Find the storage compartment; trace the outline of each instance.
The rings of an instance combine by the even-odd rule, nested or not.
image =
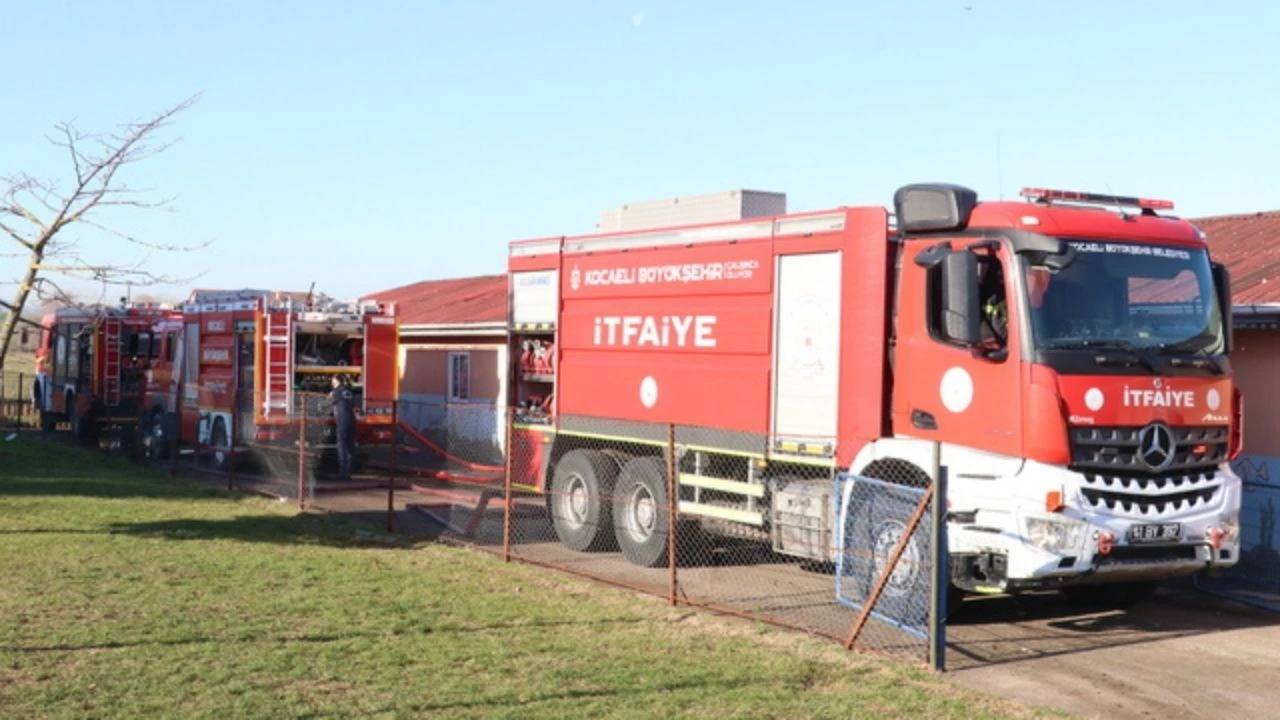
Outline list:
[[[835,557],[832,530],[831,485],[825,480],[808,481],[794,481],[784,484],[778,483],[773,487],[771,512],[772,528],[771,536],[774,551],[787,555],[823,561],[829,561]]]

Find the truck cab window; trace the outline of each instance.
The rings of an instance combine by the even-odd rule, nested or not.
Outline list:
[[[993,254],[982,252],[977,255],[976,272],[970,283],[978,295],[979,325],[979,350],[996,351],[1006,347],[1008,334],[1008,305],[1006,297],[1005,270],[1002,261]],[[928,328],[931,336],[937,341],[959,347],[967,347],[963,339],[948,332],[947,324],[943,322],[943,274],[940,267],[928,270],[926,303]]]
[[[997,349],[1005,347],[1007,343],[1008,315],[1003,267],[999,259],[991,256],[980,256],[978,260],[978,270],[979,306],[981,314],[980,327],[981,341],[984,348]]]

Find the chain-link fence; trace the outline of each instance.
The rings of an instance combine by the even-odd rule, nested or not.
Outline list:
[[[669,426],[629,426],[610,420],[561,416],[556,435],[545,427],[514,425],[511,440],[512,492],[508,552],[513,557],[668,598],[672,603],[703,606],[826,637],[847,645],[940,665],[941,623],[932,622],[939,567],[933,529],[932,483],[926,469],[887,465],[878,480],[835,473],[833,458],[801,449],[788,456],[767,447],[763,438],[720,430]],[[520,496],[515,486],[541,486],[545,493]],[[817,443],[829,452],[835,443]]]
[[[357,420],[347,445],[341,448],[332,400],[328,393],[294,391],[277,399],[249,390],[228,390],[224,385],[186,385],[170,411],[160,406],[145,414],[138,426],[137,455],[145,461],[170,469],[172,473],[193,472],[226,477],[227,487],[249,490],[297,503],[301,508],[314,505],[318,493],[388,486],[387,469],[379,467],[377,461],[384,457],[395,460],[390,449],[396,436],[395,400],[364,402],[377,407],[379,412],[367,414],[360,411],[362,400],[356,399]]]
[[[294,391],[286,408],[258,394],[187,384],[172,410],[143,413],[134,447],[141,459],[172,471],[225,479],[227,488],[249,489],[305,506],[380,514],[389,526],[412,521],[415,533],[653,594],[677,604],[701,606],[832,639],[845,645],[942,667],[943,553],[934,514],[937,470],[899,462],[875,463],[860,476],[838,473],[835,442],[770,446],[763,437],[715,429],[561,416],[555,426],[506,409],[495,418],[491,407],[464,407],[439,413],[410,401],[388,401],[360,423],[351,477],[341,478],[332,408],[327,394]]]
[[[1195,577],[1195,585],[1203,590],[1280,613],[1280,530],[1277,526],[1277,514],[1280,509],[1280,459],[1265,457],[1245,457],[1237,462],[1236,469],[1243,479],[1243,494],[1240,521],[1241,556],[1235,567],[1203,573]]]
[[[33,402],[32,387],[35,374],[23,371],[2,370],[0,374],[0,429],[13,430],[38,427],[39,415],[37,409]]]

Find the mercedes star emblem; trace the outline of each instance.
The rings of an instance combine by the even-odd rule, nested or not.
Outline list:
[[[1141,430],[1138,435],[1138,456],[1147,467],[1154,471],[1160,471],[1166,468],[1173,462],[1175,455],[1175,447],[1173,435],[1167,426],[1157,423],[1152,423]]]

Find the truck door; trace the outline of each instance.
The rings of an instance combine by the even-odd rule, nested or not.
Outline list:
[[[895,383],[893,405],[894,431],[899,434],[930,439],[994,453],[1016,456],[1021,453],[1022,397],[1018,327],[1011,264],[1003,246],[974,250],[977,261],[975,277],[966,281],[979,295],[979,314],[983,319],[980,333],[985,343],[982,348],[970,348],[949,336],[942,320],[943,267],[924,268],[915,262],[918,252],[941,241],[940,237],[908,242],[902,261],[894,368]],[[986,312],[1003,308],[1004,338],[998,337],[998,315]],[[952,239],[952,248],[962,250],[974,239]]]
[[[364,332],[363,355],[363,391],[362,395],[363,411],[366,416],[390,415],[393,404],[398,396],[399,377],[398,370],[398,320],[394,317],[375,315],[364,315],[363,320]]]
[[[818,446],[834,446],[837,433],[841,327],[841,274],[843,266],[840,250],[777,257],[777,267],[773,419],[773,434],[776,441]],[[846,400],[861,401],[858,397]]]
[[[255,340],[254,323],[250,321],[242,325],[238,322],[235,337],[235,370],[236,374],[234,408],[238,415],[236,420],[240,443],[247,444],[253,441],[255,435],[254,424],[255,396],[254,388],[255,370]]]

